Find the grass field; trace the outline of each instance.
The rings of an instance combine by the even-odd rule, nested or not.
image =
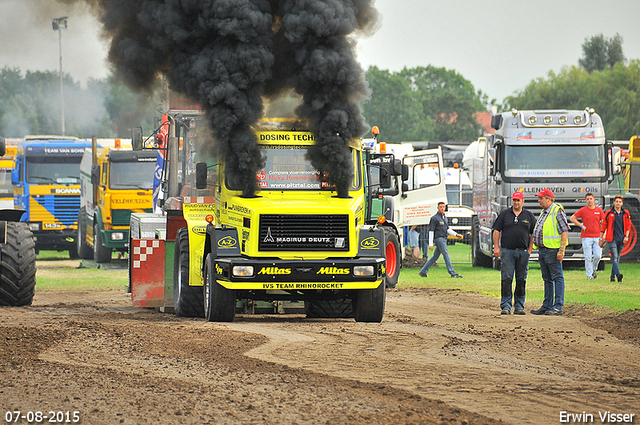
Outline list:
[[[123,289],[128,283],[128,270],[108,270],[92,268],[78,268],[80,264],[81,260],[70,260],[66,252],[42,251],[38,255],[37,260],[36,291],[57,290],[65,288],[81,291],[99,288],[106,289]]]
[[[605,271],[598,272],[598,278],[594,280],[588,280],[585,273],[584,266],[576,268],[565,268],[564,272],[565,282],[565,303],[595,304],[619,311],[640,308],[640,263],[621,263],[620,268],[624,277],[623,282],[610,282],[611,265],[607,262]],[[450,278],[445,266],[442,257],[438,260],[439,267],[431,269],[427,278],[422,278],[417,275],[419,269],[409,268],[402,268],[398,287],[424,287],[446,289],[456,289],[484,294],[500,298],[500,272],[495,270],[471,266],[471,246],[457,243],[449,246],[449,251],[452,257],[453,266],[456,272],[463,275],[464,279],[454,279]],[[527,282],[527,302],[533,301],[542,302],[544,298],[543,283],[538,263],[531,263],[529,270]],[[497,299],[496,309],[499,303]]]
[[[606,264],[606,270],[599,272],[597,280],[587,280],[583,267],[565,269],[565,303],[595,304],[619,311],[640,308],[640,263],[621,263],[621,270],[624,275],[623,283],[609,282],[610,264]],[[402,268],[398,287],[422,287],[459,290],[479,293],[499,298],[500,294],[500,271],[489,269],[471,267],[470,245],[458,244],[449,246],[454,268],[458,273],[463,275],[464,279],[451,279],[448,274],[442,256],[438,262],[441,266],[431,269],[427,278],[420,278],[416,268]],[[128,270],[79,269],[80,260],[69,260],[66,253],[42,252],[38,256],[37,291],[70,288],[77,290],[89,290],[97,288],[122,289],[126,286],[128,278]],[[527,302],[542,302],[544,295],[541,275],[538,263],[531,263],[527,281]]]

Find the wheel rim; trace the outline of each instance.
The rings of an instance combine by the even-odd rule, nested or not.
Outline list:
[[[386,266],[387,276],[394,276],[396,271],[397,265],[396,251],[395,246],[390,240],[386,245],[385,255],[386,257]]]
[[[205,266],[203,271],[204,273],[204,301],[205,315],[208,319],[211,307],[209,302],[210,298],[210,289],[209,266],[206,258],[205,261]]]
[[[178,257],[178,270],[176,282],[176,286],[174,289],[174,297],[177,301],[181,299],[182,285],[182,257],[180,254]]]
[[[624,245],[620,255],[623,256],[631,252],[635,246],[637,241],[637,232],[635,227],[632,223],[631,225],[630,232],[630,236],[628,242]]]

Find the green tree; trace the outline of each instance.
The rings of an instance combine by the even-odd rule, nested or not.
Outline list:
[[[159,103],[159,88],[152,93],[133,93],[113,76],[103,80],[90,80],[84,89],[68,75],[64,75],[65,119],[66,134],[85,138],[93,136],[104,137],[130,137],[130,128],[140,126],[150,131],[154,124],[154,110]],[[4,67],[0,72],[0,135],[6,137],[21,137],[28,134],[61,134],[60,77],[56,72],[27,71],[23,78],[19,69]]]
[[[602,118],[608,139],[626,140],[640,132],[640,61],[632,60],[627,67],[620,62],[611,67],[607,67],[602,71],[589,74],[585,69],[574,67],[564,67],[558,75],[550,71],[547,78],[540,78],[533,81],[523,90],[506,99],[504,110],[508,110],[512,108],[523,109],[583,109],[587,107],[593,107]]]
[[[386,70],[381,70],[374,66],[369,68],[366,74],[366,78],[372,91],[371,98],[363,104],[363,113],[369,125],[375,125],[379,127],[381,132],[381,140],[392,142],[424,140],[431,140],[434,135],[432,121],[422,113],[422,106],[415,96],[408,82],[399,75],[390,73]]]
[[[442,141],[473,141],[482,131],[481,127],[474,117],[474,113],[487,109],[483,104],[488,102],[488,97],[480,92],[476,93],[472,84],[454,71],[429,66],[410,69],[405,68],[401,72],[392,74],[385,70],[380,70],[376,67],[369,68],[366,78],[372,91],[371,99],[363,105],[363,113],[370,124],[379,126],[387,141],[414,141],[419,140]]]
[[[410,85],[415,95],[422,106],[424,116],[430,118],[434,124],[434,141],[474,141],[482,132],[482,128],[472,114],[485,109],[480,96],[475,90],[473,85],[453,70],[428,66],[409,69],[403,69],[400,74]]]
[[[625,63],[625,59],[622,48],[622,44],[623,40],[622,36],[617,33],[613,38],[605,38],[602,33],[589,39],[585,39],[585,41],[582,45],[583,57],[579,59],[579,65],[590,73],[594,71],[601,71],[608,67],[612,67],[617,63]]]

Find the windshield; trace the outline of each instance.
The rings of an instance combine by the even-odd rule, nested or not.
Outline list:
[[[109,187],[114,190],[131,189],[152,189],[154,173],[156,162],[144,161],[139,162],[114,162],[110,163],[110,172]]]
[[[413,156],[404,158],[403,162],[409,166],[409,177],[408,184],[409,190],[414,190],[436,185],[440,184],[442,175],[439,163],[439,157],[435,154],[424,154],[426,155]]]
[[[330,190],[334,189],[326,181],[326,175],[321,175],[320,171],[316,170],[305,157],[308,146],[280,145],[282,146],[261,146],[261,152],[265,161],[265,167],[257,172],[258,187],[262,190]],[[356,166],[354,176],[349,190],[356,190],[360,188],[361,184],[360,168]],[[360,164],[360,152],[351,148],[353,164]],[[240,190],[227,178],[227,187],[233,190]]]
[[[57,157],[50,156],[48,157],[39,157],[31,158],[27,157],[26,166],[26,181],[29,183],[42,184],[79,184],[79,173],[81,156]]]
[[[559,145],[531,146],[507,146],[505,148],[505,170],[504,175],[508,177],[602,177],[606,175],[605,164],[605,151],[602,145],[563,146]]]

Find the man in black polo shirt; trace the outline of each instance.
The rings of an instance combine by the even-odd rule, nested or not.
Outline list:
[[[533,245],[532,235],[536,222],[535,216],[530,211],[523,208],[524,196],[522,192],[516,191],[512,197],[512,207],[502,211],[497,218],[493,226],[494,257],[501,259],[501,314],[511,314],[512,298],[514,302],[514,314],[524,315],[525,290],[529,259]],[[516,280],[515,298],[512,294],[512,286],[514,271]]]
[[[421,277],[427,277],[428,270],[438,259],[441,253],[443,255],[448,272],[452,278],[462,278],[462,276],[455,272],[452,266],[447,246],[447,240],[449,235],[456,237],[458,239],[462,239],[463,236],[450,229],[448,225],[446,216],[444,215],[446,208],[446,204],[440,201],[437,205],[438,212],[431,217],[429,227],[429,250],[433,250],[435,245],[435,250],[431,258],[424,265],[418,274]]]

